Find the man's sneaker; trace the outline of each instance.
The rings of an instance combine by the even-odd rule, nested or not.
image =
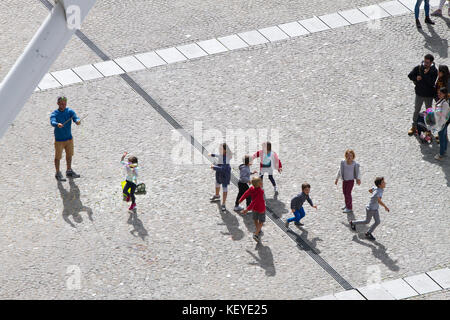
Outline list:
[[[289,223],[287,220],[285,223],[285,227],[288,228],[289,228]]]
[[[80,178],[80,175],[76,173],[71,169],[69,170],[67,170],[66,173],[66,177],[76,178]]]
[[[420,22],[419,19],[416,19],[416,27],[419,29],[423,28],[422,27]],[[407,133],[410,135],[413,135],[411,134]]]
[[[257,242],[261,241],[260,240],[259,236],[255,234],[253,234],[253,239]]]
[[[425,19],[425,23],[432,25],[435,25],[435,21],[434,23],[430,18],[431,17],[426,17]]]
[[[431,13],[431,16],[442,16],[442,10],[440,9],[439,9],[435,10],[435,11]]]
[[[224,213],[226,211],[226,207],[225,204],[223,204],[221,205],[221,209]]]
[[[374,241],[375,239],[371,233],[366,233],[365,235],[367,239]]]
[[[131,204],[131,205],[128,210],[130,210],[130,211],[136,208],[136,203],[135,203]]]
[[[415,131],[416,133],[416,129],[415,127],[411,127],[408,131],[408,135],[410,136],[414,135]],[[419,24],[420,26],[420,21]]]
[[[352,221],[350,221],[350,225],[351,229],[355,231],[356,230],[356,226],[354,225]]]
[[[220,195],[213,195],[210,199],[211,203],[212,202],[220,200]]]
[[[442,161],[444,157],[439,154],[436,154],[434,158],[435,159],[441,161]]]
[[[244,208],[238,205],[239,206],[235,206],[234,209],[234,211],[239,212],[243,210]]]
[[[344,213],[348,213],[346,214],[351,213],[353,212],[351,209],[345,208],[346,209],[342,212]]]
[[[65,179],[60,171],[59,171],[55,174],[55,178],[59,181],[66,181],[66,179]]]

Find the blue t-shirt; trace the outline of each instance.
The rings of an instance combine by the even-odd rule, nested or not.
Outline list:
[[[72,109],[66,107],[64,111],[57,110],[53,111],[50,117],[50,121],[51,125],[56,129],[54,129],[55,141],[66,141],[72,139],[71,128],[71,122],[76,122],[80,120]],[[60,128],[56,127],[58,123],[64,124],[64,127]],[[72,121],[69,121],[65,124],[64,123],[72,117]]]

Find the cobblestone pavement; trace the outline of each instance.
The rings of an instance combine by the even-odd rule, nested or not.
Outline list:
[[[409,298],[405,300],[450,300],[450,290],[448,289],[449,290],[445,290],[437,292],[427,294]]]
[[[0,260],[0,298],[28,298],[261,299],[308,299],[343,290],[340,286],[304,252],[298,249],[283,231],[269,220],[264,227],[263,245],[257,249],[251,237],[252,221],[230,212],[222,215],[208,199],[213,189],[213,175],[207,163],[195,165],[174,163],[173,150],[179,146],[169,125],[117,76],[34,94],[0,143],[0,204]],[[201,121],[204,130],[217,129],[223,134],[232,129],[278,129],[280,142],[277,151],[284,165],[284,173],[275,176],[280,188],[279,200],[272,200],[272,188],[266,184],[268,204],[282,219],[288,218],[289,199],[298,192],[302,182],[307,181],[312,185],[312,198],[319,206],[317,213],[306,206],[305,228],[291,227],[354,287],[364,285],[375,269],[382,280],[395,279],[450,265],[449,244],[450,162],[435,163],[436,146],[422,146],[406,135],[412,112],[413,88],[406,75],[427,51],[434,53],[438,63],[449,64],[447,40],[450,34],[445,20],[438,19],[433,32],[424,27],[429,38],[409,28],[411,16],[381,20],[380,29],[360,25],[323,32],[300,38],[143,71],[132,75],[140,85],[192,134],[195,121]],[[382,223],[375,232],[377,242],[372,243],[348,229],[347,216],[339,211],[342,201],[341,189],[333,184],[339,161],[347,147],[354,148],[363,172],[363,184],[354,191],[355,215],[360,218],[368,198],[367,190],[376,174],[385,176],[388,184],[383,198],[392,212],[381,212]],[[82,126],[73,128],[75,143],[74,168],[83,178],[57,186],[53,176],[53,137],[48,118],[55,105],[55,99],[63,91],[69,98],[68,105],[82,115],[89,113]],[[137,198],[137,216],[131,219],[121,198],[120,181],[123,176],[118,163],[123,150],[135,153],[139,158],[148,194]],[[69,266],[81,271],[81,288],[71,290]],[[228,204],[229,210],[236,195],[236,188],[231,186]],[[86,50],[79,55],[84,59],[93,54]]]

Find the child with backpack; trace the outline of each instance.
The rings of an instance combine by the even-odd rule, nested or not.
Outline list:
[[[124,159],[128,153],[125,151],[121,159],[121,165],[125,168],[127,176],[126,177],[126,183],[123,189],[123,193],[126,197],[126,201],[129,202],[131,198],[132,203],[128,210],[132,210],[136,208],[135,195],[137,184],[137,180],[139,168],[138,165],[138,161],[137,157],[133,156],[128,157],[128,161],[125,163]],[[130,188],[130,192],[128,191]]]

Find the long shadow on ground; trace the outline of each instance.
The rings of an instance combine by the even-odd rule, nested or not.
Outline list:
[[[441,166],[442,170],[446,177],[447,182],[447,186],[450,187],[450,158],[449,154],[450,154],[449,150],[447,150],[447,156],[442,160],[441,161],[434,159],[434,156],[439,153],[439,146],[434,140],[431,145],[418,142],[420,144],[420,148],[423,155],[423,160]]]
[[[239,222],[236,216],[228,211],[228,208],[224,213],[221,209],[221,205],[220,202],[216,202],[217,206],[223,222],[226,226],[228,230],[228,233],[221,232],[223,233],[221,234],[227,235],[231,235],[232,239],[235,241],[241,240],[244,236],[244,232],[239,228]]]
[[[82,223],[83,219],[79,212],[86,212],[90,221],[93,221],[92,214],[93,216],[93,212],[90,207],[83,205],[80,199],[80,191],[78,187],[75,183],[73,179],[69,178],[69,184],[70,188],[68,192],[64,187],[61,181],[58,181],[58,187],[63,203],[64,208],[63,211],[62,216],[65,222],[71,226],[75,228],[76,226],[69,218],[71,215],[75,223]]]
[[[130,213],[129,219],[128,220],[128,224],[130,224],[135,228],[129,232],[135,237],[137,236],[141,238],[141,239],[145,241],[145,237],[149,235],[143,224],[141,220],[138,218],[137,213],[137,209],[133,209]]]
[[[248,250],[246,250],[255,260],[255,262],[251,262],[248,264],[253,265],[260,266],[261,268],[265,270],[266,277],[267,276],[268,276],[272,277],[276,275],[276,271],[273,258],[273,255],[269,246],[265,246],[262,244],[258,243],[255,248],[258,252],[258,256]]]
[[[376,241],[367,242],[365,242],[369,240],[364,241],[360,240],[365,238],[364,234],[353,235],[352,241],[353,241],[359,244],[367,247],[371,249],[372,251],[373,256],[378,259],[391,270],[394,271],[399,271],[400,269],[397,265],[397,260],[393,260],[386,252],[386,247],[382,244]]]

